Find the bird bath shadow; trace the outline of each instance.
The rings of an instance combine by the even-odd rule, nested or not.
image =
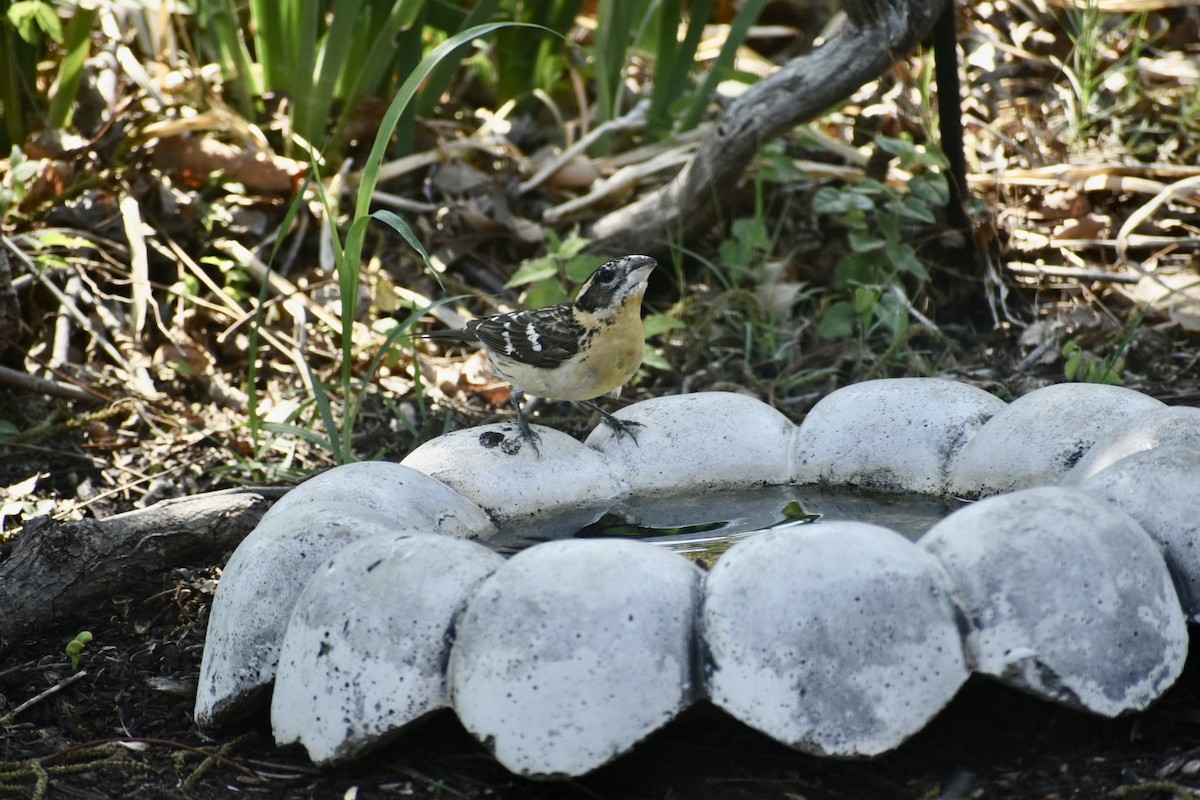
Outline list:
[[[767,487],[750,490],[710,492],[650,498],[633,498],[602,508],[574,509],[500,526],[500,533],[488,543],[502,553],[509,554],[545,541],[567,538],[607,538],[634,539],[659,545],[710,564],[733,544],[762,532],[828,521],[860,521],[891,528],[913,541],[963,503],[957,499],[909,493],[883,493],[848,487],[832,488],[808,485]]]

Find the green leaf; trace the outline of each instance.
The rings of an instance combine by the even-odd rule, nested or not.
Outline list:
[[[902,217],[928,224],[933,224],[936,220],[928,205],[920,199],[909,195],[896,202],[887,204],[890,209]]]
[[[847,301],[837,301],[828,308],[822,317],[818,325],[818,334],[828,340],[844,339],[854,334],[854,326],[855,314],[853,306]]]
[[[601,256],[581,254],[573,257],[566,262],[565,271],[568,280],[575,284],[580,284],[588,279],[607,259]]]
[[[541,281],[532,285],[524,297],[524,305],[528,308],[536,308],[568,302],[569,298],[560,282],[556,278]]]
[[[643,324],[644,336],[648,338],[670,330],[686,328],[686,323],[674,317],[662,314],[649,314],[643,320]]]
[[[1075,381],[1079,375],[1082,362],[1082,353],[1076,350],[1071,352],[1064,365],[1064,375],[1068,381]]]
[[[889,242],[885,250],[888,259],[898,272],[910,274],[924,281],[930,280],[929,273],[918,257],[914,248],[906,242]]]
[[[744,242],[752,248],[760,250],[766,250],[770,248],[771,243],[769,234],[762,219],[758,217],[743,217],[735,220],[731,226],[731,232],[733,236]]]
[[[504,284],[507,289],[549,279],[558,275],[558,269],[554,256],[545,256],[525,261]]]
[[[943,207],[949,202],[950,196],[948,180],[943,173],[933,172],[909,180],[909,189],[913,196],[918,198],[931,207]]]
[[[590,242],[587,238],[574,235],[570,235],[553,251],[560,259],[569,260],[579,256]]]
[[[869,319],[874,313],[879,301],[880,295],[878,290],[872,287],[859,287],[854,290],[853,297],[854,310],[865,320]]]
[[[876,137],[876,143],[881,149],[898,157],[902,166],[907,166],[920,159],[920,153],[915,144],[908,140],[882,136]]]
[[[668,360],[657,350],[646,345],[643,356],[643,365],[650,368],[662,371],[671,371],[672,367]]]
[[[44,33],[57,43],[63,43],[65,39],[61,23],[51,4],[40,0],[20,0],[9,7],[7,17],[23,40],[32,45],[37,45],[40,32]]]
[[[872,178],[863,178],[853,187],[860,196],[870,198],[883,195],[884,196],[894,194],[894,190],[884,183]]]
[[[883,324],[891,334],[894,341],[898,340],[908,328],[908,309],[899,297],[890,292],[881,296],[873,311],[876,320]]]
[[[47,230],[33,233],[30,237],[31,241],[41,248],[61,247],[75,249],[96,249],[95,243],[81,237],[69,234],[57,230],[49,229]]]
[[[868,231],[852,230],[847,235],[848,243],[852,251],[856,253],[864,253],[877,252],[885,247],[885,242],[880,239]]]
[[[839,286],[873,283],[881,279],[881,272],[880,265],[883,260],[877,253],[868,252],[855,254],[843,259],[838,263],[836,271]]]
[[[844,213],[850,209],[849,193],[830,186],[825,186],[818,190],[812,198],[812,208],[815,213],[832,214],[839,214]]]

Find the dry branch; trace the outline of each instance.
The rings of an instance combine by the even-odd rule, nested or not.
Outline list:
[[[146,508],[98,520],[58,523],[45,519],[32,521],[16,540],[11,554],[0,566],[0,652],[38,628],[74,617],[81,626],[93,621],[98,607],[115,595],[159,588],[158,576],[170,568],[198,563],[216,563],[254,528],[269,505],[264,495],[278,490],[234,489],[163,501]]]
[[[724,110],[692,159],[669,184],[594,223],[591,250],[602,253],[663,253],[670,241],[685,240],[710,225],[743,172],[761,146],[850,96],[859,87],[883,73],[900,57],[915,47],[932,29],[947,0],[864,0],[846,3],[847,24],[824,45],[789,62],[777,72],[751,86]]]

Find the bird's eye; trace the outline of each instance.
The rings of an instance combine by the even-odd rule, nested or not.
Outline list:
[[[600,283],[610,283],[615,277],[618,271],[612,266],[606,264],[599,269],[597,273],[597,278]]]

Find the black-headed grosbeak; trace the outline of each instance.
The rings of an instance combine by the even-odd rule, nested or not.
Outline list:
[[[589,401],[604,394],[615,393],[635,374],[643,361],[644,339],[640,310],[650,273],[658,262],[645,255],[631,255],[602,264],[585,282],[573,303],[494,315],[470,320],[464,328],[422,334],[427,338],[479,343],[484,349],[495,372],[513,385],[511,400],[521,432],[536,450],[536,438],[522,412],[521,401],[526,393],[552,400],[575,401],[599,413],[618,436],[627,434],[636,441],[631,428],[639,423],[623,422]]]

